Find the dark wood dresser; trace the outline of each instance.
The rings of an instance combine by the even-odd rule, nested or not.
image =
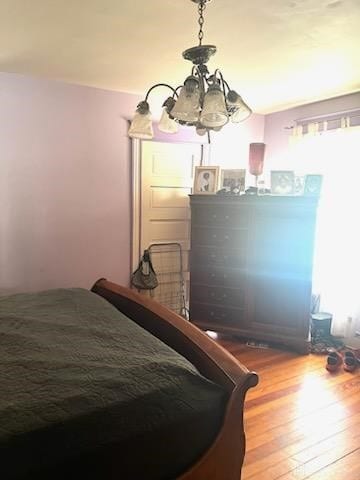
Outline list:
[[[231,333],[252,339],[286,344],[303,353],[307,352],[308,347],[312,278],[312,269],[317,202],[317,198],[297,196],[253,196],[191,195],[190,311],[190,321],[204,329]]]

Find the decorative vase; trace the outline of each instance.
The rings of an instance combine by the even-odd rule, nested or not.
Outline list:
[[[249,173],[255,176],[255,191],[258,192],[258,176],[262,174],[263,172],[264,161],[265,145],[264,143],[250,143],[249,154]]]

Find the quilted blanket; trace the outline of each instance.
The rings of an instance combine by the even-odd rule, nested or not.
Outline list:
[[[222,419],[225,394],[219,387],[201,376],[192,364],[118,311],[108,301],[84,289],[58,289],[35,293],[18,294],[0,298],[0,467],[2,479],[57,478],[69,474],[65,466],[80,465],[84,475],[78,478],[133,478],[153,478],[172,478],[194,461],[215,437]],[[123,475],[114,473],[120,464]],[[161,453],[161,461],[153,458]]]

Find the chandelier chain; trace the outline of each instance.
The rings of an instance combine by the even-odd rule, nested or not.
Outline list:
[[[198,22],[200,27],[198,35],[199,41],[199,45],[202,45],[202,41],[204,36],[203,29],[204,21],[204,16],[203,14],[206,7],[206,0],[200,0],[200,2],[198,5],[198,9],[199,17]]]

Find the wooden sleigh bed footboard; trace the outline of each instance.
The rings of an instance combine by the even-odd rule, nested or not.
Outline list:
[[[245,438],[243,420],[244,401],[247,390],[257,385],[258,381],[257,375],[250,371],[225,350],[195,326],[148,297],[140,295],[134,291],[110,282],[105,279],[99,279],[90,290],[103,297],[129,318],[172,348],[192,363],[205,377],[223,387],[229,394],[222,426],[213,444],[192,467],[180,476],[177,480],[239,480],[245,453]]]

